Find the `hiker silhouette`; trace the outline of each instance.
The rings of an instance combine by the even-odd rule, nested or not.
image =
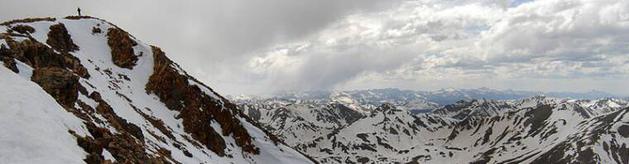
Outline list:
[[[78,16],[81,16],[81,9],[79,8],[77,8],[78,14]]]

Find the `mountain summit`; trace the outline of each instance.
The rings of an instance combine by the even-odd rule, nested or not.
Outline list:
[[[310,159],[289,147],[253,123],[231,103],[210,88],[189,75],[170,59],[160,48],[143,43],[122,29],[104,20],[90,17],[68,17],[64,18],[33,18],[11,21],[0,24],[0,77],[0,119],[1,132],[0,143],[0,161],[20,163],[182,163],[313,163]]]

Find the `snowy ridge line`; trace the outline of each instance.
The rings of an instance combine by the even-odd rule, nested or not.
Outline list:
[[[42,129],[53,137],[43,139],[34,137],[16,137],[12,140],[0,140],[0,144],[20,148],[12,151],[1,151],[0,162],[5,163],[21,162],[28,163],[99,163],[108,162],[136,163],[141,161],[162,163],[313,163],[310,159],[268,135],[254,123],[249,123],[232,104],[209,87],[190,76],[156,47],[145,44],[122,29],[104,20],[90,17],[67,17],[63,18],[29,19],[13,21],[0,25],[0,58],[4,67],[0,69],[2,85],[15,86],[20,90],[31,94],[24,94],[42,101],[44,106],[22,106],[28,98],[10,95],[14,90],[7,90],[0,95],[14,98],[2,97],[0,105],[9,105],[0,109],[1,112],[14,117],[3,117],[0,121],[25,128],[2,133],[7,136],[19,136],[33,130]],[[10,113],[22,110],[32,112],[40,109],[52,114],[46,116],[14,114]],[[32,158],[26,157],[27,152],[38,152],[50,154]],[[34,117],[41,117],[41,123],[25,123]],[[149,84],[171,84],[151,88]],[[48,146],[55,146],[62,150],[47,149]],[[15,85],[14,81],[30,85]],[[50,141],[57,138],[64,142]]]

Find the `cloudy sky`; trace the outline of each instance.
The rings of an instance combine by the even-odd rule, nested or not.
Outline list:
[[[289,90],[307,90],[393,88],[428,90],[444,88],[488,88],[545,91],[580,91],[599,90],[629,96],[629,1],[621,0],[370,0],[194,0],[182,1],[160,0],[3,0],[0,6],[0,20],[40,16],[60,17],[73,14],[79,5],[86,14],[106,19],[122,27],[145,42],[160,46],[185,69],[220,92],[228,94],[268,94]]]

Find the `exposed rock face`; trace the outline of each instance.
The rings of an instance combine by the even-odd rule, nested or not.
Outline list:
[[[78,83],[79,77],[74,75],[71,71],[62,68],[54,67],[43,67],[45,68],[35,69],[33,72],[32,81],[40,85],[44,90],[50,94],[61,104],[67,107],[71,107],[75,102],[78,96]]]
[[[30,19],[11,21],[0,25],[0,60],[5,67],[18,74],[10,77],[16,81],[28,83],[27,87],[36,86],[30,89],[35,91],[33,95],[45,98],[53,111],[62,114],[63,119],[56,119],[58,115],[50,115],[49,122],[60,125],[49,131],[52,136],[65,136],[65,142],[57,144],[72,151],[65,151],[61,154],[72,154],[62,159],[51,158],[51,163],[158,163],[273,163],[290,161],[294,163],[313,163],[309,159],[276,140],[275,136],[270,136],[236,110],[235,106],[203,84],[188,75],[174,63],[158,48],[141,43],[119,28],[108,22],[97,18],[85,17],[71,17],[58,21],[54,19]],[[21,142],[43,145],[51,142],[47,140],[17,138]],[[16,117],[15,122],[28,122],[29,116]],[[31,128],[19,127],[18,132],[30,133]],[[25,149],[18,149],[8,154],[24,154]],[[52,21],[32,26],[31,21]],[[0,163],[12,163],[4,158],[0,158]],[[79,51],[78,45],[90,46]],[[12,74],[5,69],[0,69],[3,74]],[[17,23],[26,26],[13,29]],[[41,152],[57,151],[54,149],[46,149]],[[20,108],[19,104],[13,106],[9,100],[9,106]],[[85,44],[85,42],[97,42],[100,44]],[[98,34],[100,29],[108,35]],[[50,28],[50,33],[40,33]],[[0,140],[0,144],[5,144],[7,140]],[[66,29],[66,25],[70,27],[84,27]],[[135,65],[140,60],[143,64]]]
[[[48,38],[47,43],[54,49],[60,52],[65,53],[74,51],[79,50],[79,46],[75,45],[71,38],[71,37],[66,28],[64,24],[60,23],[55,25],[50,26],[50,31],[48,34]]]
[[[9,38],[6,39],[10,49],[0,50],[1,52],[0,56],[4,56],[4,58],[9,58],[16,59],[36,69],[40,68],[51,67],[66,68],[71,70],[79,76],[85,78],[89,78],[89,74],[87,70],[80,62],[77,58],[69,54],[65,53],[59,54],[49,47],[39,42],[31,40],[25,40],[21,42],[16,42]]]
[[[89,78],[87,71],[76,58],[68,54],[59,54],[55,52],[49,47],[41,43],[30,40],[25,40],[21,42],[16,42],[9,38],[5,38],[11,48],[9,49],[0,47],[0,55],[6,66],[16,72],[20,72],[14,64],[16,59],[34,68],[33,73],[32,80],[41,86],[44,90],[50,94],[61,104],[66,107],[72,107],[77,98],[79,85],[78,82],[79,76]],[[58,27],[64,25],[58,24],[54,29],[60,28],[67,36],[67,32],[64,27]],[[64,43],[70,43],[75,46],[71,40],[65,40]],[[57,41],[52,41],[52,43],[59,45]],[[64,36],[54,34],[52,36]]]
[[[10,48],[10,55],[11,57],[21,61],[28,65],[33,67],[34,69],[46,67],[64,67],[64,60],[60,54],[54,52],[52,49],[45,45],[31,40],[25,40],[21,42],[16,42],[12,40],[7,40]]]
[[[80,136],[71,131],[69,132],[77,138],[78,145],[84,149],[88,154],[84,161],[88,163],[111,163],[111,161],[105,160],[101,153],[107,149],[119,162],[126,163],[169,163],[165,158],[171,158],[169,153],[165,150],[162,150],[165,154],[158,156],[148,155],[145,150],[144,137],[141,128],[136,125],[130,123],[116,114],[109,104],[102,99],[99,93],[93,92],[88,96],[83,86],[79,82],[80,77],[89,78],[87,70],[76,57],[70,55],[67,51],[79,50],[70,38],[63,24],[58,24],[50,27],[51,31],[47,42],[54,48],[63,54],[56,53],[52,48],[31,39],[17,42],[8,37],[3,38],[8,42],[10,48],[0,47],[0,57],[8,68],[15,69],[14,72],[18,72],[14,60],[19,60],[33,68],[33,72],[31,80],[39,85],[67,110],[70,111],[78,117],[85,121],[86,126],[92,136]],[[98,103],[95,109],[78,100],[79,94],[83,94]],[[105,128],[98,127],[95,122],[100,123],[107,122],[117,130],[117,134],[111,132]],[[101,120],[96,115],[103,116],[105,120]],[[79,107],[75,107],[75,103],[79,104]]]
[[[92,30],[92,34],[95,34],[102,33],[102,30],[101,29],[97,27],[93,27]]]
[[[624,137],[627,138],[629,138],[629,125],[623,125],[619,127],[618,130],[619,134]]]
[[[16,73],[19,73],[19,71],[16,65],[16,64],[15,60],[11,57],[11,53],[10,50],[3,45],[1,46],[0,47],[0,59],[3,63],[5,67],[9,68],[11,70]]]
[[[209,120],[218,122],[224,136],[233,135],[236,140],[237,145],[242,147],[244,151],[251,153],[257,154],[258,150],[251,142],[252,139],[241,124],[239,120],[235,118],[232,110],[236,108],[232,108],[222,109],[228,104],[225,104],[226,100],[219,102],[215,101],[204,93],[198,86],[189,84],[190,77],[184,74],[181,74],[175,69],[176,65],[169,59],[165,55],[163,51],[156,47],[152,47],[155,62],[153,75],[150,76],[149,83],[145,86],[148,92],[155,93],[168,108],[180,112],[179,116],[183,121],[185,131],[191,133],[193,137],[220,155],[224,155],[225,142],[210,124]]]
[[[102,163],[106,161],[102,155],[103,150],[109,151],[116,159],[119,163],[170,163],[165,159],[170,159],[170,152],[165,153],[164,156],[153,156],[146,153],[144,149],[144,145],[136,140],[132,136],[125,132],[115,134],[110,132],[108,129],[98,127],[92,123],[86,123],[91,136],[81,136],[74,134],[77,139],[77,144],[87,152],[88,154],[84,161],[88,163]]]
[[[26,25],[18,25],[11,28],[11,30],[13,30],[19,33],[24,34],[30,34],[35,32],[35,29],[33,27]]]
[[[133,46],[137,46],[137,43],[131,39],[128,33],[120,29],[116,28],[110,28],[107,34],[108,38],[108,44],[111,49],[111,53],[113,62],[119,67],[131,69],[135,66],[138,59],[134,53]]]
[[[101,154],[105,150],[109,151],[116,158],[118,162],[125,163],[169,163],[166,158],[171,159],[170,152],[161,155],[155,156],[147,154],[145,151],[144,137],[141,128],[131,123],[117,115],[109,104],[103,100],[98,92],[94,92],[89,95],[90,98],[98,103],[95,110],[81,102],[79,103],[80,107],[73,110],[79,110],[75,115],[87,114],[88,116],[80,117],[85,120],[89,131],[92,136],[76,136],[78,144],[89,154],[85,160],[88,163],[102,163],[104,159]],[[99,127],[93,122],[108,122],[112,127],[116,129],[117,133],[112,133],[109,129]],[[96,115],[103,116],[105,120],[100,120]]]

